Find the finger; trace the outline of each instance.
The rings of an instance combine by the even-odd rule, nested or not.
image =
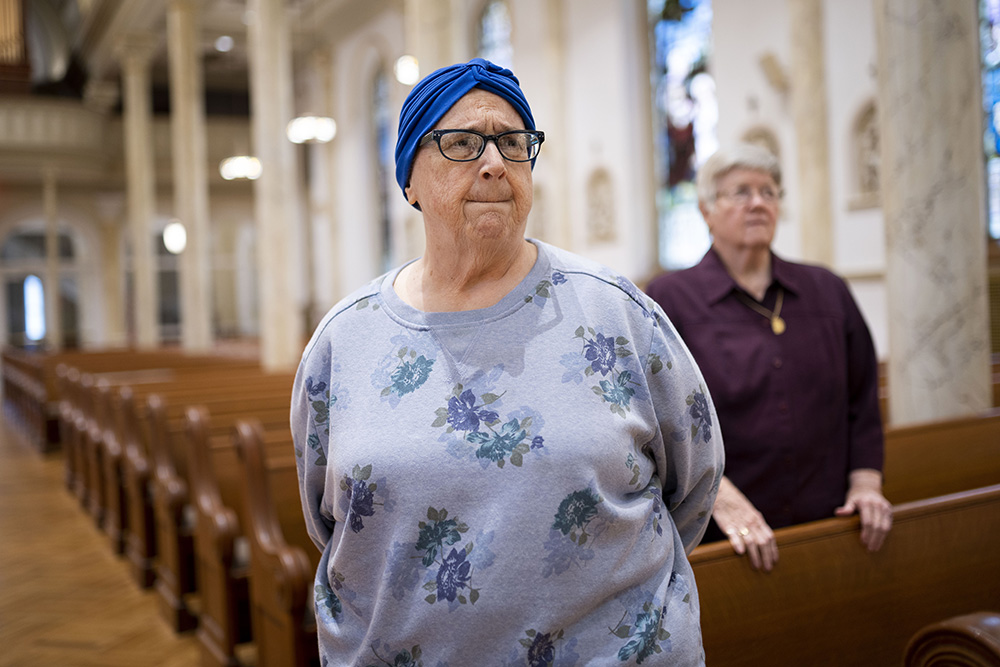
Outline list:
[[[760,570],[763,565],[760,552],[758,545],[752,542],[747,542],[747,551],[749,555],[752,567],[755,569]]]
[[[766,571],[771,571],[778,560],[778,551],[775,539],[772,532],[769,537],[768,541],[763,545],[762,550]]]
[[[745,552],[745,546],[742,538],[734,528],[730,528],[726,532],[727,537],[735,552],[739,555],[743,555]]]
[[[835,509],[835,516],[849,516],[856,511],[856,507],[854,501],[847,501],[844,505],[839,507]]]

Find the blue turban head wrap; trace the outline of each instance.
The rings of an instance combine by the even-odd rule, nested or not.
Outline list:
[[[401,109],[395,154],[397,182],[404,193],[408,183],[413,161],[422,137],[426,135],[457,101],[474,88],[479,88],[498,95],[508,101],[519,114],[528,130],[535,130],[533,117],[528,103],[519,86],[519,82],[513,72],[484,59],[476,58],[464,64],[457,64],[436,70],[418,83],[409,94]]]

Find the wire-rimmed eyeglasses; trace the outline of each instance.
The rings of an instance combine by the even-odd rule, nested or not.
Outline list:
[[[527,162],[536,158],[544,138],[544,131],[514,130],[492,135],[488,135],[472,130],[450,129],[440,129],[429,132],[418,142],[421,146],[432,141],[436,142],[442,155],[448,160],[462,162],[477,160],[484,153],[487,141],[493,141],[504,159],[514,162]]]
[[[783,191],[779,189],[775,189],[769,186],[765,186],[758,188],[754,188],[750,186],[740,186],[731,191],[718,193],[716,198],[725,198],[741,206],[748,204],[752,199],[754,194],[758,194],[763,201],[768,204],[773,204],[779,201],[783,195]]]

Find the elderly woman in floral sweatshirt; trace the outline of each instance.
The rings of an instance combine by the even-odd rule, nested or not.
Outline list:
[[[703,665],[697,590],[686,555],[702,538],[723,471],[723,449],[713,405],[699,370],[662,311],[623,276],[577,256],[523,236],[532,200],[532,168],[544,141],[513,73],[479,59],[433,72],[413,89],[402,109],[396,154],[397,180],[409,203],[423,214],[426,254],[359,289],[327,313],[304,353],[294,388],[291,416],[306,524],[322,556],[316,578],[315,601],[321,659],[327,665]]]

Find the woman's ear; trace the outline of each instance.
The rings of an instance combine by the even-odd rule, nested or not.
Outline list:
[[[410,185],[407,185],[404,191],[409,204],[414,207],[418,210],[420,210],[419,204],[417,199]]]

